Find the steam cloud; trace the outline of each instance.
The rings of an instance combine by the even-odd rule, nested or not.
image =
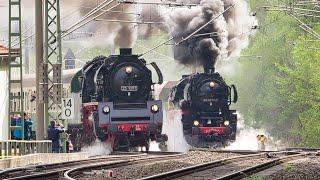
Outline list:
[[[136,10],[134,5],[124,4],[111,9],[112,12],[108,12],[99,17],[95,20],[91,22],[82,29],[84,29],[93,33],[97,32],[101,32],[105,33],[109,37],[105,38],[109,41],[112,40],[111,44],[112,44],[118,47],[131,47],[136,39],[137,35],[137,30],[134,24],[129,23],[115,22],[108,22],[108,20],[134,21],[136,20],[137,15],[121,13],[122,12],[128,12],[133,13],[138,12],[141,10]],[[103,0],[69,0],[64,2],[68,8],[70,6],[77,7],[80,17],[84,16],[94,8],[94,7],[103,2]],[[117,1],[114,1],[107,6],[102,9],[107,10],[117,4]],[[100,39],[94,39],[98,41],[103,41],[100,36]],[[94,15],[102,12],[100,11]]]
[[[220,14],[226,9],[232,5],[235,6],[227,11],[221,16],[201,30],[196,35],[177,46],[173,46],[174,58],[184,65],[203,65],[208,68],[213,68],[217,60],[221,60],[239,56],[242,49],[246,48],[249,43],[249,37],[253,32],[251,27],[257,25],[257,21],[255,17],[251,16],[247,2],[243,0],[170,0],[173,2],[188,4],[197,4],[200,6],[189,8],[177,8],[171,11],[169,11],[164,8],[156,8],[151,10],[147,8],[142,10],[142,19],[146,18],[149,21],[164,21],[167,23],[162,26],[158,26],[159,28],[168,32],[173,37],[176,43],[186,37],[212,19]],[[148,26],[148,28],[143,30],[145,36],[149,36],[151,34],[153,26]]]
[[[89,157],[95,156],[99,156],[108,155],[112,153],[112,147],[110,143],[102,142],[101,142],[97,140],[93,145],[84,147],[82,149],[83,152],[87,152]]]
[[[151,36],[155,27],[170,34],[176,42],[180,41],[183,37],[186,37],[203,25],[221,13],[231,5],[236,5],[226,12],[212,23],[197,33],[197,35],[177,46],[173,46],[174,54],[176,60],[185,65],[200,65],[213,66],[217,60],[222,59],[239,56],[242,49],[247,46],[252,26],[256,25],[256,19],[250,15],[250,12],[246,0],[171,0],[166,2],[172,2],[188,4],[198,4],[199,6],[188,8],[179,8],[171,9],[164,6],[148,5],[138,5],[124,4],[112,9],[113,12],[107,13],[98,19],[134,21],[157,22],[164,22],[164,24],[148,25],[140,25],[137,27],[133,24],[119,22],[115,23],[100,21],[95,21],[90,24],[90,30],[95,32],[102,31],[107,32],[109,37],[112,36],[113,44],[118,47],[132,47],[137,37],[138,33],[146,38]],[[89,12],[95,6],[103,0],[80,0],[82,1],[69,0],[68,2],[74,6],[79,7],[80,17]],[[115,1],[103,9],[107,9],[115,5]],[[116,11],[130,12],[132,14],[116,13]],[[151,2],[150,0],[141,0],[138,2]],[[200,34],[210,33],[205,36]],[[152,2],[163,2],[157,0]]]
[[[170,14],[166,19],[168,23],[169,32],[172,37],[174,37],[175,42],[179,42],[182,38],[186,37],[198,29],[212,19],[216,17],[226,9],[232,5],[234,5],[234,7],[230,9],[221,16],[198,32],[196,35],[190,38],[179,45],[173,47],[175,58],[176,60],[185,65],[203,65],[206,67],[213,68],[217,60],[222,59],[239,56],[242,49],[248,46],[248,39],[251,33],[252,26],[256,25],[256,21],[254,17],[250,16],[249,9],[246,1],[242,0],[189,0],[188,3],[195,3],[200,5],[196,7],[188,9],[189,8],[177,9]]]
[[[184,137],[183,133],[183,129],[181,119],[181,111],[179,110],[170,110],[163,114],[165,114],[163,122],[163,127],[162,132],[163,134],[167,134],[168,138],[167,146],[168,144],[167,150],[173,152],[184,152],[188,151],[190,147],[189,146],[185,140]]]
[[[246,126],[244,121],[245,121],[242,115],[238,113],[238,132],[237,136],[236,141],[230,144],[231,145],[227,147],[224,149],[233,150],[260,150],[259,148],[259,144],[256,138],[257,135],[264,135],[268,138],[265,144],[266,145],[266,149],[264,150],[277,150],[282,147],[279,145],[283,143],[274,139],[266,130],[262,129],[255,129],[251,127]]]

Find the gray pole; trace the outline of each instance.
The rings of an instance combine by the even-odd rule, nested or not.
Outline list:
[[[44,123],[44,104],[40,103],[39,92],[41,91],[40,86],[40,68],[42,68],[43,56],[43,5],[42,0],[36,0],[35,3],[35,21],[36,29],[35,27],[36,49],[36,100],[36,122],[37,126],[36,133],[37,140],[43,140],[44,138],[44,133],[45,127],[47,127]]]
[[[24,53],[25,57],[25,68],[24,66],[25,70],[25,74],[29,74],[29,50],[31,42],[30,39],[26,39],[24,40],[25,46],[25,55]],[[27,29],[26,25],[25,28],[26,29]]]

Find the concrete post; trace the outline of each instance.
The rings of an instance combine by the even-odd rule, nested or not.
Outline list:
[[[37,125],[36,134],[37,140],[43,140],[46,131],[45,130],[47,126],[44,122],[44,104],[40,102],[39,95],[39,91],[41,91],[40,86],[40,77],[41,77],[39,73],[42,72],[38,69],[42,67],[43,57],[43,4],[42,0],[36,0],[35,3],[35,21],[36,29],[35,27],[36,34],[35,32],[36,44],[36,98],[36,115]]]
[[[25,74],[29,74],[29,63],[30,65],[29,61],[29,57],[30,55],[29,51],[31,42],[30,39],[27,39],[24,41],[25,45],[25,53],[24,51],[25,60],[24,58],[25,62],[24,64],[26,65],[24,66],[25,72],[24,70]],[[25,30],[27,27],[28,26],[25,26]]]
[[[8,60],[7,59],[2,61],[3,64],[0,65],[0,76],[2,79],[0,85],[0,126],[2,129],[0,131],[0,140],[6,140],[8,139],[9,129],[8,112],[9,104],[9,100],[8,95],[9,97],[8,84],[9,82],[8,71],[9,73],[8,68],[7,62],[3,62]]]

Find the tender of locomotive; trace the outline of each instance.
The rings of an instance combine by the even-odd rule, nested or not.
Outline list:
[[[102,141],[111,141],[112,145],[115,150],[129,150],[129,148],[140,147],[144,146],[148,152],[149,146],[149,141],[163,142],[167,141],[167,135],[161,134],[163,118],[162,101],[154,99],[154,84],[161,84],[163,80],[161,72],[155,63],[150,63],[157,73],[159,81],[156,83],[152,82],[152,72],[147,67],[146,61],[136,55],[132,55],[132,49],[126,48],[122,48],[119,55],[111,55],[108,57],[100,56],[95,58],[84,66],[80,72],[74,78],[81,82],[82,108],[82,129],[81,142],[92,143],[97,137]],[[75,132],[79,130],[76,128],[72,128]]]
[[[182,118],[183,130],[186,140],[190,145],[198,147],[211,146],[215,146],[220,143],[225,144],[230,141],[234,141],[236,137],[237,121],[237,117],[236,110],[231,110],[230,105],[237,102],[237,92],[234,85],[228,86],[219,73],[215,72],[213,68],[205,68],[204,73],[197,73],[183,76],[177,85],[173,87],[169,100],[175,105],[173,106],[180,108],[182,112]]]

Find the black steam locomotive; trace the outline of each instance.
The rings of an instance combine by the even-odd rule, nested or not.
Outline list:
[[[154,84],[161,84],[163,80],[161,72],[156,63],[150,63],[157,73],[159,82],[153,83],[151,70],[147,68],[146,61],[136,55],[132,55],[132,49],[126,48],[122,48],[119,55],[112,55],[108,57],[100,56],[95,58],[83,67],[80,78],[82,83],[81,87],[82,101],[82,141],[89,143],[94,141],[97,136],[102,141],[110,141],[115,150],[127,150],[139,146],[145,146],[148,152],[150,140],[154,141],[163,142],[167,140],[166,135],[161,134],[163,118],[162,103],[159,99],[155,101],[153,87]]]
[[[225,144],[230,141],[235,140],[236,136],[237,122],[237,117],[236,110],[230,110],[229,106],[233,103],[237,103],[237,92],[234,85],[228,86],[219,73],[215,72],[213,68],[205,68],[205,72],[188,75],[183,76],[179,82],[172,90],[169,100],[171,100],[175,107],[181,108],[182,114],[183,131],[187,142],[191,145],[197,147],[201,147],[216,146],[221,143]]]

